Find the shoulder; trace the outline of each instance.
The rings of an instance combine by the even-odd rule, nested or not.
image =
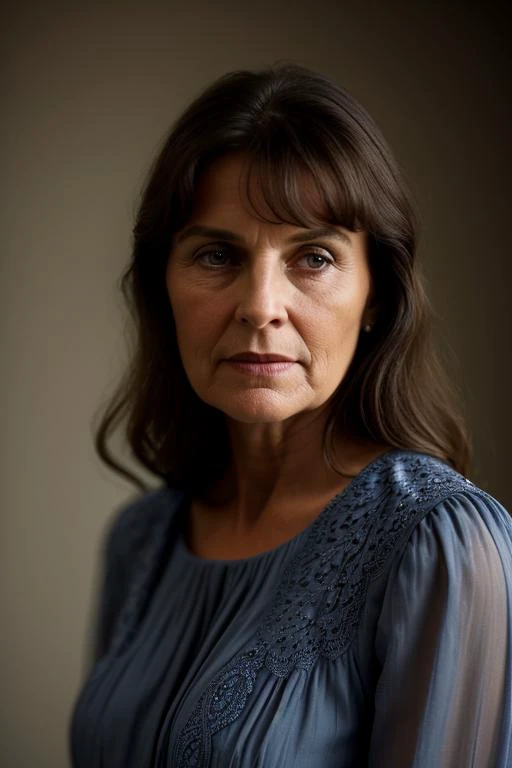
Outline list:
[[[183,492],[166,487],[162,487],[148,491],[133,499],[126,501],[114,511],[106,525],[103,537],[103,551],[108,562],[134,557],[143,550],[157,531],[161,532],[171,521],[183,497]]]
[[[512,519],[509,513],[499,501],[441,460],[425,454],[414,452],[390,452],[384,460],[374,481],[381,495],[382,503],[376,510],[375,521],[384,537],[381,543],[381,558],[392,554],[391,549],[399,556],[406,546],[410,549],[417,547],[436,549],[460,557],[484,541],[488,543],[488,552],[499,552],[503,560],[509,558],[512,547]]]
[[[476,487],[470,480],[462,475],[446,462],[434,456],[420,452],[396,449],[384,454],[374,463],[375,469],[373,482],[386,487],[394,496],[422,503],[434,502],[443,496],[457,490]]]
[[[484,490],[473,483],[469,478],[465,477],[444,461],[431,455],[410,451],[395,450],[380,457],[380,461],[375,462],[375,471],[369,474],[368,481],[373,486],[374,496],[376,492],[384,502],[384,508],[407,509],[409,515],[414,516],[416,512],[427,512],[444,500],[456,496],[461,499],[466,498],[479,506],[504,509],[500,502]],[[511,520],[507,512],[506,517]]]
[[[107,650],[115,654],[120,653],[128,642],[136,624],[138,615],[144,604],[144,596],[151,587],[152,578],[168,539],[170,527],[183,494],[164,487],[147,492],[136,498],[122,504],[112,515],[104,530],[101,561],[102,581],[96,618],[93,658],[97,661]]]
[[[366,468],[340,497],[333,510],[335,520],[330,520],[329,536],[338,529],[337,544],[341,551],[358,550],[360,566],[370,578],[375,577],[400,556],[415,530],[420,529],[434,541],[444,537],[451,537],[458,547],[463,545],[463,539],[456,533],[466,527],[466,541],[468,533],[493,536],[504,551],[512,545],[512,519],[500,502],[466,478],[445,462],[427,454],[397,449],[384,454]],[[346,536],[349,531],[354,535],[348,541]]]

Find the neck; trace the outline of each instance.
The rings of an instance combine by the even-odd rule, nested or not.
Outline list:
[[[303,510],[305,515],[312,509],[322,505],[346,486],[355,475],[385,447],[346,436],[338,438],[334,453],[336,466],[344,471],[334,471],[324,458],[323,437],[326,412],[307,413],[289,422],[274,424],[248,424],[230,421],[228,425],[233,461],[225,476],[214,490],[213,505],[220,504],[233,532],[241,534],[253,531],[271,522],[284,524],[297,517],[297,510]]]

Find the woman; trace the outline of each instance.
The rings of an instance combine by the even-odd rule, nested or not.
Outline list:
[[[191,766],[289,768],[345,768],[364,765],[427,768],[512,765],[511,659],[512,523],[501,503],[465,479],[469,465],[469,442],[429,338],[429,309],[415,257],[415,225],[411,206],[395,162],[377,127],[361,106],[326,77],[299,67],[285,66],[258,72],[231,72],[208,88],[177,121],[152,169],[134,231],[133,260],[122,285],[133,304],[138,337],[132,364],[98,428],[96,445],[102,458],[144,491],[117,515],[108,533],[93,666],[74,708],[70,732],[74,768],[183,768]],[[140,462],[165,483],[151,491],[111,456],[105,441],[125,416],[128,442]]]

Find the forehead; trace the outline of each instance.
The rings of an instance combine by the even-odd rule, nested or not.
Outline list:
[[[286,185],[280,184],[278,179],[266,176],[265,181],[265,190],[262,186],[260,174],[252,168],[250,158],[240,152],[221,158],[213,163],[202,175],[195,190],[192,218],[199,218],[215,212],[233,213],[235,209],[243,209],[249,215],[280,223],[287,220],[281,212],[283,191],[286,195]],[[293,204],[292,199],[300,198],[300,208],[305,210],[315,223],[326,220],[322,213],[325,207],[320,192],[311,175],[305,171],[297,171],[294,175],[292,186],[289,190],[290,196],[285,202],[285,206]],[[288,223],[298,224],[303,222],[289,221]]]

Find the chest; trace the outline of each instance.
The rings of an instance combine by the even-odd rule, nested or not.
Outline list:
[[[191,502],[185,524],[185,539],[189,550],[195,555],[204,559],[225,560],[239,560],[252,557],[277,548],[293,539],[312,525],[332,497],[331,492],[285,513],[281,510],[280,514],[267,514],[260,522],[249,529],[234,526],[232,519],[227,510],[219,509],[211,510],[197,502]]]

